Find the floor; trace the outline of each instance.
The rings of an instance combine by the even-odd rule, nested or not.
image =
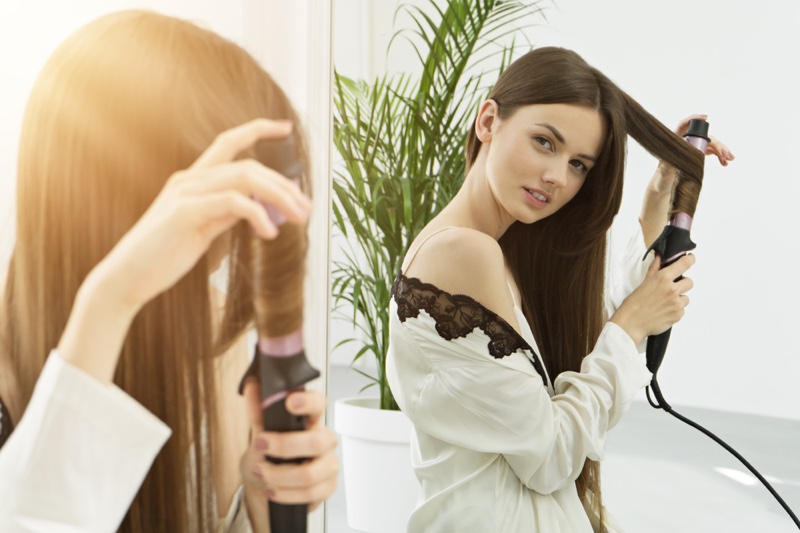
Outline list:
[[[786,533],[798,530],[781,506],[744,466],[711,439],[660,410],[654,409],[644,402],[636,402],[621,423],[609,433],[603,470],[603,490],[606,506],[628,532],[663,533],[679,531],[685,533],[703,532],[750,533],[755,532]],[[692,408],[676,408],[681,414],[705,426],[732,446],[760,471],[797,515],[800,511],[800,422]],[[339,398],[359,395],[359,390],[369,381],[352,369],[342,366],[331,366],[329,376],[329,405]],[[328,500],[326,533],[360,533],[347,526],[343,481],[340,477],[338,491]],[[328,424],[333,427],[332,408]]]

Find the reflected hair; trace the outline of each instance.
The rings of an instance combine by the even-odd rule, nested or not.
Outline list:
[[[554,47],[534,49],[514,61],[500,77],[488,97],[497,103],[499,118],[508,118],[521,106],[536,104],[574,104],[595,110],[603,117],[607,130],[601,152],[580,190],[570,202],[551,216],[532,224],[514,223],[498,241],[521,293],[523,311],[537,339],[543,360],[552,379],[565,371],[579,371],[583,357],[592,350],[607,318],[604,311],[605,266],[608,230],[620,207],[622,198],[627,136],[631,136],[649,152],[678,169],[678,181],[675,189],[672,210],[693,215],[703,179],[703,155],[660,122],[602,73],[588,64],[576,52]],[[588,459],[576,482],[579,495],[587,508],[598,518],[597,531],[604,531],[599,463]],[[473,128],[468,134],[466,144],[467,169],[475,162],[482,144]]]
[[[127,11],[101,17],[78,30],[54,52],[36,81],[27,106],[20,141],[17,183],[17,236],[3,296],[5,340],[20,390],[11,410],[17,420],[24,411],[48,354],[59,342],[77,291],[86,276],[145,212],[173,173],[190,166],[221,132],[259,117],[293,121],[300,160],[306,162],[307,155],[298,118],[285,94],[254,58],[235,43],[186,21],[145,11]],[[214,531],[218,520],[213,480],[218,424],[215,358],[235,342],[252,323],[255,309],[251,265],[244,269],[240,250],[251,247],[254,232],[242,222],[213,245],[231,249],[230,285],[222,324],[215,328],[209,282],[212,266],[207,253],[179,282],[144,306],[129,328],[114,380],[124,390],[173,429],[173,435],[162,449],[121,525],[120,532]],[[280,284],[284,301],[302,302],[301,264],[305,251],[305,227],[285,225],[277,239],[264,247],[266,287]],[[281,303],[271,315],[296,324],[300,309]],[[258,147],[244,157],[260,157]],[[273,259],[291,256],[284,264]]]

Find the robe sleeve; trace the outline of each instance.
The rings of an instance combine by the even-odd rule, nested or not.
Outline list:
[[[117,530],[155,458],[172,432],[166,425],[116,386],[103,384],[70,364],[53,351],[46,362],[27,409],[0,453],[0,531],[29,532],[112,532]]]
[[[487,353],[487,337],[480,329],[454,340],[445,340],[436,333],[434,321],[430,317],[410,318],[401,323],[395,315],[387,364],[387,377],[398,404],[414,424],[417,431],[422,431],[439,440],[475,451],[503,455],[519,479],[530,489],[545,495],[561,489],[578,478],[586,458],[601,460],[606,432],[620,419],[639,389],[649,382],[650,374],[630,337],[615,323],[606,324],[592,352],[583,360],[581,372],[564,372],[554,381],[555,395],[551,398],[523,349],[497,360]],[[394,301],[390,312],[396,312]]]
[[[607,284],[605,302],[605,309],[607,317],[611,317],[629,295],[642,283],[653,260],[653,254],[648,255],[645,259],[645,254],[647,250],[642,232],[641,225],[637,222],[633,231],[626,243],[625,247],[619,257],[614,260],[609,266],[607,274]],[[644,353],[646,348],[646,339],[636,346],[640,353]]]

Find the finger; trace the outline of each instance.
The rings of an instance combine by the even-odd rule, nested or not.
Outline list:
[[[290,394],[287,399],[287,408],[290,413],[297,415],[304,415],[308,417],[308,427],[313,427],[317,425],[324,415],[327,405],[327,401],[325,395],[316,391],[298,391]]]
[[[269,487],[277,489],[304,489],[322,483],[337,476],[339,471],[339,465],[336,453],[332,451],[313,460],[298,464],[287,463],[281,464],[274,464],[264,461],[255,465],[260,469],[262,478]]]
[[[191,186],[193,194],[202,194],[218,192],[229,190],[235,190],[247,196],[252,196],[262,202],[273,205],[286,216],[289,221],[296,223],[302,223],[306,221],[312,205],[310,201],[296,184],[279,173],[252,159],[225,163],[203,171],[192,180]]]
[[[706,155],[715,155],[723,166],[727,166],[728,162],[736,158],[735,157],[727,146],[711,135],[711,140],[706,150]]]
[[[650,276],[654,274],[660,270],[661,262],[661,258],[656,252],[652,251],[653,256],[653,260],[648,268],[646,276]]]
[[[707,120],[708,116],[707,114],[693,114],[685,118],[680,121],[678,127],[674,130],[676,134],[682,137],[688,129],[690,121],[694,119],[699,120]]]
[[[727,158],[723,151],[724,147],[719,144],[712,141],[708,145],[705,152],[705,155],[712,155],[717,157],[721,165],[727,165]]]
[[[273,239],[278,234],[278,229],[268,216],[262,205],[255,201],[237,192],[227,191],[201,197],[192,201],[189,208],[194,210],[198,217],[202,217],[202,221],[199,226],[206,240],[212,240],[239,220],[247,220],[259,236],[265,239]]]
[[[664,275],[671,279],[675,279],[684,274],[696,261],[694,254],[687,254],[663,269]]]
[[[679,298],[682,303],[683,307],[684,308],[688,306],[690,302],[689,297],[685,295],[681,295],[680,298]]]
[[[684,294],[688,292],[693,288],[694,284],[690,277],[682,277],[679,281],[675,282],[675,291],[679,294]]]
[[[253,460],[250,465],[248,470],[244,472],[244,483],[250,488],[257,490],[263,490],[268,488],[269,484],[265,479],[260,464],[257,460]]]
[[[318,502],[326,499],[335,491],[337,483],[337,479],[333,478],[314,486],[302,489],[279,489],[269,488],[265,491],[265,495],[273,502],[286,504],[306,504],[312,502]]]
[[[328,428],[324,426],[318,426],[304,431],[282,432],[262,432],[258,434],[257,440],[264,445],[259,449],[271,457],[285,459],[312,457],[316,457],[336,448],[338,441],[334,433]]]
[[[256,119],[231,129],[225,131],[218,135],[212,143],[190,168],[204,168],[233,160],[239,153],[255,144],[259,140],[284,138],[292,132],[292,123],[285,120],[272,120],[260,118]]]

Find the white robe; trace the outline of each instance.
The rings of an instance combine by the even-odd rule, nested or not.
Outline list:
[[[0,452],[0,533],[75,533],[82,532],[111,533],[117,530],[157,455],[171,434],[170,428],[115,385],[106,385],[65,361],[54,350],[49,356],[37,383],[28,408]],[[217,532],[247,533],[252,531],[243,500],[243,490],[240,486],[226,516],[218,521]]]
[[[172,432],[167,426],[116,386],[103,384],[65,361],[54,351],[49,356],[24,414],[0,452],[0,532],[109,532],[116,531],[153,461]]]
[[[547,532],[592,532],[592,526],[578,496],[574,481],[582,470],[585,459],[602,460],[605,433],[618,422],[639,390],[652,378],[637,347],[620,326],[607,322],[592,352],[584,358],[580,372],[563,372],[553,383],[534,368],[531,349],[518,349],[505,357],[493,358],[487,346],[491,339],[480,327],[459,338],[447,340],[437,332],[435,319],[423,309],[415,316],[398,317],[398,302],[393,298],[390,307],[390,344],[386,365],[387,379],[399,406],[414,425],[411,460],[421,487],[420,500],[408,523],[408,533],[480,532],[485,533]],[[640,231],[631,241],[625,255],[626,273],[611,292],[607,310],[612,311],[642,280],[650,261],[642,262],[645,249]],[[536,342],[521,310],[514,308],[524,341],[538,354]],[[616,528],[610,516],[606,525]]]

